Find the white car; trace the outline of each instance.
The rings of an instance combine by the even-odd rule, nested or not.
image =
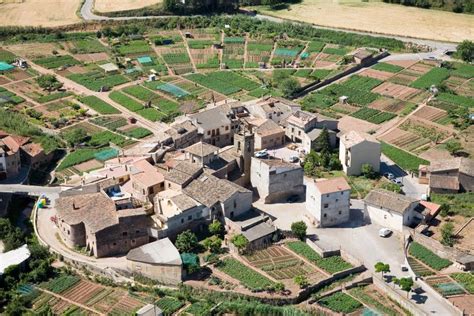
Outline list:
[[[268,156],[268,153],[266,149],[259,151],[255,153],[255,157],[258,158],[264,158]]]
[[[384,238],[388,237],[392,234],[392,230],[391,230],[387,228],[381,228],[379,231],[379,235],[380,237],[384,237]]]
[[[300,161],[299,157],[292,155],[294,156],[290,156],[289,158],[289,162],[294,163],[298,162]]]

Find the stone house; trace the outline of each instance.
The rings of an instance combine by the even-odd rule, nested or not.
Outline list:
[[[7,136],[0,139],[0,179],[16,176],[19,172],[21,167],[21,162],[20,147],[12,136]]]
[[[255,139],[255,150],[269,149],[283,146],[285,143],[285,130],[272,120],[268,119],[252,119],[247,121],[249,128],[254,135]]]
[[[466,158],[459,157],[454,159],[434,161],[428,166],[420,165],[419,170],[419,183],[429,184],[429,191],[436,193],[445,193],[474,192],[474,160]]]
[[[296,110],[301,109],[299,105],[291,101],[287,100],[283,98],[273,97],[266,97],[261,99],[256,100],[245,103],[245,106],[248,110],[252,116],[262,119],[269,119],[279,124],[288,117]]]
[[[103,190],[97,193],[65,195],[58,198],[55,205],[57,212],[57,221],[61,237],[65,244],[72,248],[79,247],[83,247],[92,255],[99,258],[127,253],[129,250],[142,245],[148,243],[149,239],[147,229],[150,224],[146,209],[142,207],[128,208],[118,210],[116,204],[112,198],[107,195]]]
[[[231,219],[237,217],[252,208],[252,192],[249,190],[225,179],[220,179],[210,174],[203,173],[183,189],[183,193],[205,206],[207,209],[202,210],[204,215],[209,211],[212,220],[216,218],[224,218],[226,217]]]
[[[351,188],[344,177],[336,177],[338,178],[315,180],[310,180],[306,182],[306,207],[311,219],[321,227],[327,227],[339,225],[349,221],[350,217],[350,200]]]
[[[183,270],[183,265],[181,257],[178,251],[171,241],[167,238],[161,239],[136,248],[129,251],[126,258],[129,271],[140,274],[163,284],[176,285],[181,283],[184,275]]]
[[[166,190],[159,193],[155,198],[154,205],[156,220],[159,224],[162,231],[165,236],[172,238],[183,231],[189,229],[193,230],[200,225],[209,222],[210,216],[208,208],[201,204],[182,192],[171,190]]]
[[[216,108],[207,109],[198,113],[190,115],[190,118],[193,123],[198,129],[198,133],[201,141],[215,146],[222,147],[233,143],[233,134],[232,123],[225,108],[221,107],[214,107]]]
[[[40,144],[35,143],[29,142],[21,147],[22,151],[22,158],[26,163],[30,165],[32,169],[37,169],[44,165],[48,164],[53,158],[53,153],[46,153]]]
[[[381,189],[377,189],[370,192],[364,199],[364,204],[365,216],[369,217],[371,222],[401,233],[404,226],[412,226],[420,222],[423,218],[422,214],[418,212],[419,201],[409,197],[389,191]]]
[[[251,185],[258,193],[259,197],[264,199],[266,203],[272,203],[284,200],[293,195],[303,196],[305,188],[303,183],[304,171],[300,165],[287,162],[277,159],[260,159],[253,157],[251,165]]]
[[[172,125],[165,133],[170,136],[174,145],[176,149],[184,148],[192,145],[197,142],[198,142],[199,138],[198,133],[198,129],[192,122],[187,120],[183,122]]]
[[[327,128],[329,132],[331,146],[336,147],[336,131],[338,127],[338,121],[323,117],[309,112],[298,110],[286,119],[286,124],[285,135],[293,142],[302,144],[302,148],[307,152],[313,149],[317,149],[316,141],[322,131],[323,128]]]
[[[164,190],[164,184],[165,180],[163,174],[161,173],[152,165],[146,160],[141,160],[134,163],[131,168],[130,183],[132,188],[131,193],[133,197],[143,202],[152,202],[155,195],[159,192]]]
[[[361,174],[362,165],[367,164],[371,165],[375,172],[380,172],[380,164],[381,146],[379,141],[378,141],[371,135],[354,131],[350,131],[350,132],[341,136],[340,140],[339,155],[339,159],[342,165],[344,172],[349,176]]]

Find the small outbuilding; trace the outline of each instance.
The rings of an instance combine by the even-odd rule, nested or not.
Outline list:
[[[182,265],[183,266],[181,257],[177,249],[167,237],[144,245],[140,247],[130,250],[127,256],[128,267],[130,271],[135,272],[164,284],[170,284],[175,285],[181,283],[183,275]]]
[[[29,258],[31,253],[30,252],[27,245],[26,244],[14,250],[12,250],[4,253],[0,253],[0,276],[4,274],[6,269],[10,267],[11,266],[21,265],[26,262]]]
[[[105,63],[107,64],[100,65],[98,66],[102,69],[107,73],[115,73],[119,71],[119,67],[116,65],[112,63]]]

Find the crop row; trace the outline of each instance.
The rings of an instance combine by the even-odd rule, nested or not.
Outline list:
[[[350,115],[352,116],[375,124],[379,124],[384,122],[390,120],[396,116],[395,114],[387,112],[383,112],[375,109],[367,108],[363,108],[352,114]]]
[[[246,287],[253,291],[261,291],[266,289],[272,286],[273,282],[266,277],[259,273],[249,268],[235,259],[230,258],[226,258],[219,263],[217,267],[218,269],[227,274],[233,278],[238,280]]]
[[[410,245],[409,252],[410,254],[432,268],[439,271],[451,265],[451,261],[440,257],[425,247],[420,244],[414,242]]]
[[[107,115],[108,114],[119,114],[120,112],[115,108],[104,101],[95,96],[87,96],[79,99],[79,101],[85,104],[91,108],[95,111],[101,114]]]
[[[301,241],[296,241],[287,243],[288,248],[289,248],[296,253],[303,256],[312,262],[319,267],[328,272],[332,274],[341,271],[348,269],[352,267],[352,265],[339,256],[333,256],[325,258],[322,257],[317,253],[307,244]]]

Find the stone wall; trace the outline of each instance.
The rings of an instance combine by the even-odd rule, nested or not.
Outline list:
[[[319,245],[307,238],[306,240],[306,244],[310,247],[322,257],[324,258],[337,255],[340,255],[340,249],[334,248],[325,248],[321,245]]]

